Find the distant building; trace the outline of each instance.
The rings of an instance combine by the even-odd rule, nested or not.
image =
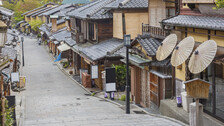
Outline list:
[[[92,1],[90,0],[63,0],[62,4],[86,4]]]

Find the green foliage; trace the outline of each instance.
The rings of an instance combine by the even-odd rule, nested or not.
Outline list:
[[[31,29],[35,31],[39,30],[38,29],[38,27],[39,27],[44,23],[40,20],[32,20],[34,21],[30,21],[29,24],[31,25]]]
[[[63,68],[68,68],[69,64],[69,62],[63,62],[62,65],[63,63]]]
[[[11,3],[8,1],[3,1],[3,7],[5,7],[6,8],[14,11],[14,18],[13,23],[16,23],[24,19],[24,17],[20,14],[22,14],[28,11],[36,8],[42,5],[41,4],[38,0],[25,0],[23,1],[17,1],[13,3]]]
[[[113,65],[114,69],[115,67],[116,73],[116,80],[117,88],[119,89],[126,85],[126,65]]]
[[[14,122],[13,115],[12,115],[15,108],[9,108],[8,104],[8,100],[5,99],[5,119],[6,119],[4,123],[5,125],[6,126],[12,126]],[[0,103],[1,105],[1,101]]]
[[[97,94],[95,92],[91,94],[91,96],[95,96]]]
[[[216,0],[215,5],[216,3],[216,8],[214,9],[219,9],[224,7],[224,0]]]
[[[61,3],[61,0],[22,0],[11,2],[4,0],[3,3],[3,7],[5,7],[6,8],[14,11],[14,18],[13,23],[15,23],[15,24],[24,19],[24,16],[20,15],[28,11],[32,10],[41,6],[42,6],[47,3],[52,2],[59,4]]]
[[[37,38],[41,38],[41,34],[39,32],[37,35]]]
[[[46,39],[44,43],[46,46],[48,43]]]
[[[125,101],[126,99],[126,95],[122,95],[120,99],[118,100],[122,101]]]

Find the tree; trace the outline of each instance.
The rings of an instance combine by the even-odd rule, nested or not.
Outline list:
[[[31,25],[31,29],[35,31],[39,30],[38,29],[38,27],[39,27],[44,23],[40,20],[32,20],[34,21],[30,21],[29,24]]]
[[[14,3],[7,1],[3,1],[3,7],[5,7],[6,8],[14,11],[14,18],[13,23],[16,23],[24,19],[24,17],[20,14],[22,14],[26,12],[36,8],[42,5],[41,4],[38,0],[24,0],[22,1],[12,2]]]
[[[216,9],[224,8],[224,0],[216,0],[216,4],[215,2],[216,6]]]

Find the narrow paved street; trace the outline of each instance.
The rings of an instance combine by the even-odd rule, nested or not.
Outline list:
[[[27,78],[27,82],[25,94],[25,120],[24,125],[27,126],[37,125],[44,126],[83,126],[87,125],[96,126],[104,125],[109,126],[133,126],[137,125],[158,126],[170,126],[179,125],[181,124],[162,118],[156,117],[148,115],[136,114],[126,115],[124,111],[116,105],[102,100],[95,97],[84,95],[87,93],[82,88],[63,73],[57,67],[53,62],[49,55],[44,46],[39,46],[36,39],[30,39],[25,36],[25,66],[23,69],[23,73]]]

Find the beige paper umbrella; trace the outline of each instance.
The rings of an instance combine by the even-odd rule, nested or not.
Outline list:
[[[175,48],[172,55],[171,60],[171,64],[176,67],[180,65],[185,62],[192,52],[194,47],[195,42],[193,37],[189,36],[191,37],[188,37],[182,40]]]
[[[170,35],[164,39],[164,40],[161,45],[161,47],[160,45],[156,53],[156,57],[158,61],[161,61],[165,59],[171,54],[177,43],[177,36],[176,34],[172,34]]]
[[[217,45],[215,41],[213,40],[209,40],[203,43],[195,50],[190,59],[189,64],[188,66],[191,73],[196,74],[200,73],[201,72],[206,69],[213,60],[216,54],[217,50]]]

